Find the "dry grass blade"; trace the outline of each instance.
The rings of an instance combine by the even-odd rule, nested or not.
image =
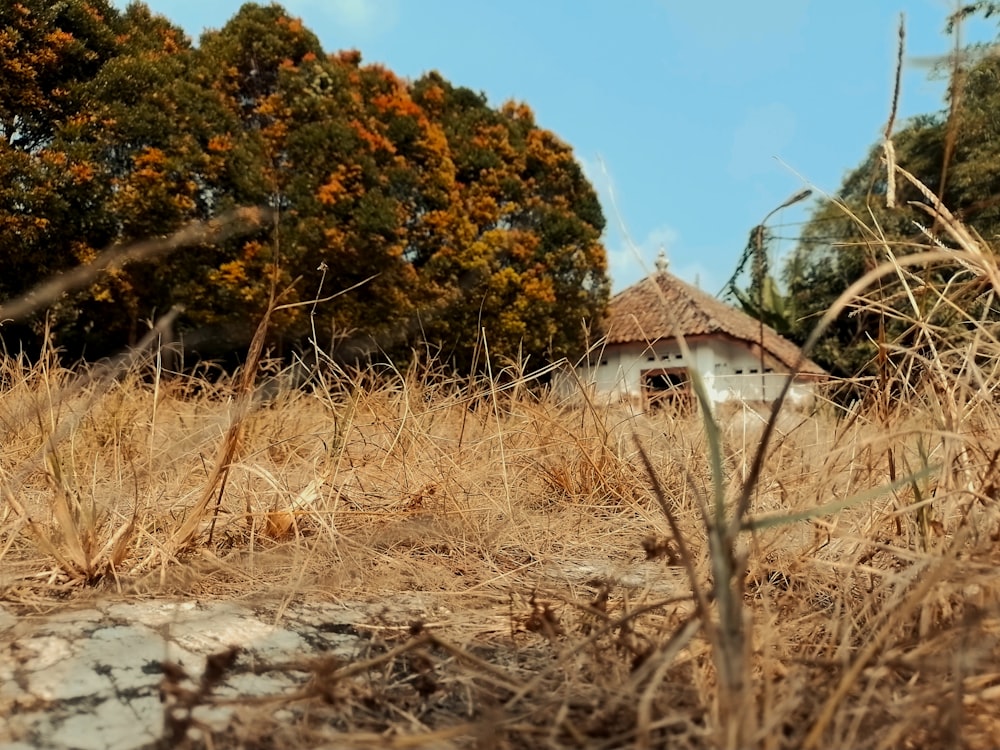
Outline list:
[[[646,470],[655,497],[668,523],[679,550],[679,556],[684,568],[700,613],[704,617],[708,615],[709,609],[709,600],[702,587],[697,569],[697,562],[687,544],[683,528],[670,504],[650,456],[641,442],[637,442],[637,450]]]
[[[700,618],[691,616],[649,663],[657,665],[639,697],[637,706],[635,747],[639,750],[648,750],[653,747],[653,715],[656,696],[666,675],[680,651],[686,647],[702,624]]]
[[[58,446],[68,437],[118,376],[135,366],[172,326],[180,311],[176,307],[159,319],[133,350],[88,371],[51,395],[51,400],[56,403],[66,402],[91,387],[92,391],[78,417],[66,422],[46,436],[42,446],[19,469],[13,476],[2,484],[2,492],[7,504],[31,529],[36,543],[55,560],[64,573],[76,579],[90,580],[102,570],[120,564],[135,528],[135,520],[108,533],[110,539],[100,550],[96,550],[101,534],[108,530],[100,528],[102,520],[92,513],[85,519],[80,518],[79,505],[73,498],[73,490],[68,484],[57,455]],[[20,485],[41,466],[45,466],[53,490],[51,508],[59,534],[54,536],[16,499],[14,488]],[[23,407],[15,411],[14,420],[26,419],[27,413]]]
[[[894,208],[896,204],[896,184],[895,179],[896,159],[892,136],[897,113],[900,94],[905,43],[905,17],[901,12],[898,30],[897,58],[893,94],[889,117],[884,132],[883,147],[887,170],[886,204],[888,208]]]
[[[261,361],[271,316],[276,306],[276,296],[272,293],[268,307],[257,326],[252,339],[238,386],[238,397],[231,422],[226,431],[213,466],[212,472],[198,500],[188,513],[184,521],[172,536],[163,554],[170,557],[189,547],[197,535],[213,500],[217,510],[221,502],[229,472],[238,451],[244,420],[252,407],[253,388]],[[213,515],[209,538],[214,530],[215,516]]]
[[[887,484],[874,487],[844,499],[806,509],[793,513],[782,513],[769,516],[743,519],[740,530],[749,531],[760,531],[765,529],[786,526],[799,522],[832,515],[849,508],[868,503],[875,499],[895,492],[900,489],[913,486],[915,482],[934,475],[942,468],[937,465],[923,467],[925,468]]]
[[[947,561],[957,548],[961,547],[967,535],[964,527],[952,540],[951,548],[934,566],[924,569],[921,565],[913,573],[913,578],[920,580],[900,603],[885,610],[884,620],[855,658],[825,702],[802,745],[803,750],[819,747],[824,733],[849,692],[854,688],[863,671],[867,668],[879,650],[883,649],[891,633],[918,608],[923,605],[929,593],[948,571]]]
[[[703,592],[697,576],[695,560],[688,551],[684,536],[666,499],[662,486],[648,455],[636,435],[637,446],[655,495],[670,525],[701,614],[700,622],[712,644],[721,685],[719,712],[723,720],[723,745],[728,748],[742,747],[751,731],[751,716],[747,709],[748,696],[745,675],[746,644],[743,619],[742,566],[725,506],[726,482],[722,464],[722,439],[703,380],[698,372],[690,369],[689,373],[699,404],[709,450],[714,501],[712,513],[702,512],[709,544],[709,562],[712,571],[713,599],[718,612],[717,623],[711,616],[708,598]],[[682,336],[678,341],[684,358],[691,362],[691,354]],[[655,679],[659,680],[669,665],[662,662]]]
[[[53,304],[65,293],[84,287],[106,271],[132,261],[152,260],[186,246],[220,241],[243,232],[252,231],[260,227],[270,216],[269,210],[261,208],[244,208],[234,210],[211,220],[191,223],[166,238],[147,240],[105,250],[89,263],[55,276],[37,286],[25,295],[0,305],[0,320],[18,320]]]

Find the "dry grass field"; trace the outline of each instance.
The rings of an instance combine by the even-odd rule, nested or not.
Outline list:
[[[947,328],[931,323],[942,306],[953,310],[1000,287],[996,259],[948,222],[959,249],[889,260],[846,293],[827,319],[851,304],[880,304],[864,294],[878,276],[893,276],[928,300],[910,320],[920,346],[892,354],[876,382],[856,384],[860,397],[847,408],[822,398],[812,414],[734,409],[714,415],[632,414],[622,407],[595,404],[584,392],[556,393],[515,368],[483,378],[454,379],[433,368],[355,372],[320,366],[304,388],[260,387],[276,369],[253,346],[246,368],[231,378],[167,373],[153,354],[67,371],[50,355],[35,363],[8,356],[1,368],[0,601],[25,613],[78,607],[93,597],[383,602],[418,594],[436,616],[401,629],[371,622],[372,652],[352,665],[315,661],[312,688],[295,697],[300,713],[253,712],[239,737],[215,738],[214,747],[779,748],[1000,747],[1000,409],[994,400],[1000,347],[991,324],[970,316]],[[929,290],[908,270],[931,262],[956,270],[946,290]]]
[[[811,414],[781,414],[758,475],[751,476],[764,421],[750,410],[719,415],[717,436],[696,416],[638,415],[534,388],[522,378],[459,383],[422,371],[338,377],[311,389],[280,390],[265,402],[247,401],[235,382],[166,376],[148,362],[92,375],[8,359],[2,374],[4,510],[0,520],[0,597],[33,612],[71,607],[92,597],[311,598],[326,601],[377,601],[413,591],[435,604],[440,617],[402,632],[373,627],[384,649],[366,665],[367,687],[313,696],[318,706],[337,703],[331,716],[318,709],[296,725],[253,729],[286,745],[314,746],[335,730],[343,746],[454,747],[996,747],[1000,742],[1000,619],[997,407],[966,389],[917,388],[887,407],[877,399],[846,412],[828,405]],[[717,521],[715,499],[729,520],[749,478],[748,510],[732,535]]]

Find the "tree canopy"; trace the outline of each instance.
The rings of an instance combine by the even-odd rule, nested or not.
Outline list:
[[[378,352],[402,358],[415,346],[428,346],[457,367],[469,367],[483,330],[496,358],[527,356],[540,360],[580,353],[586,324],[600,317],[609,293],[605,252],[599,240],[605,222],[597,198],[567,144],[537,124],[529,107],[513,101],[494,108],[481,93],[452,85],[436,72],[408,82],[382,66],[364,64],[358,51],[326,54],[315,34],[280,6],[247,3],[223,28],[205,33],[196,46],[181,29],[138,2],[119,12],[105,0],[19,1],[0,9],[0,229],[0,295],[16,297],[48,275],[92,260],[103,247],[172,232],[191,220],[211,219],[236,206],[267,205],[278,216],[273,226],[250,235],[126,265],[60,302],[46,317],[57,343],[72,356],[106,354],[138,339],[149,321],[178,303],[184,305],[183,328],[213,342],[217,355],[245,344],[276,289],[284,308],[271,320],[271,343],[286,350],[310,341],[334,356],[350,357]],[[41,319],[28,327],[0,329],[4,337],[39,335]]]

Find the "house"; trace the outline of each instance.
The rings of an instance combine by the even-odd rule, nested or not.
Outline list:
[[[690,403],[693,396],[689,371],[700,373],[714,406],[727,401],[765,403],[776,400],[796,365],[800,365],[788,395],[792,404],[806,405],[813,400],[813,385],[827,378],[827,372],[809,359],[800,362],[800,349],[766,325],[669,273],[665,254],[661,252],[655,273],[613,297],[603,326],[604,338],[592,349],[588,358],[577,365],[577,375],[599,394],[618,400],[654,405],[663,400]],[[690,358],[683,356],[677,337],[682,335],[689,349]]]

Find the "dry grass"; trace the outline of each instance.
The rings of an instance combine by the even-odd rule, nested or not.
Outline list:
[[[408,631],[372,622],[377,644],[369,662],[309,665],[317,677],[295,704],[314,703],[308,717],[290,724],[255,718],[248,733],[306,747],[338,738],[358,746],[634,747],[719,747],[735,736],[744,747],[801,747],[806,741],[844,747],[996,746],[1000,739],[1000,625],[998,605],[997,410],[988,393],[956,383],[946,392],[929,379],[886,411],[879,399],[845,414],[830,406],[812,415],[782,414],[754,485],[747,520],[732,552],[740,571],[738,613],[745,631],[743,684],[748,711],[736,728],[720,702],[718,604],[704,507],[714,494],[709,433],[698,417],[637,416],[532,388],[523,377],[501,392],[488,381],[459,383],[434,372],[328,375],[327,388],[280,390],[267,401],[241,407],[239,383],[166,376],[147,362],[102,375],[65,371],[46,358],[39,365],[5,361],[0,411],[5,507],[0,525],[0,588],[4,601],[40,611],[90,596],[300,597],[344,601],[391,601],[394,595],[417,592],[436,616]],[[720,416],[721,456],[730,507],[750,474],[764,421],[750,410]],[[764,519],[830,505],[853,495],[861,498],[812,519],[769,525]],[[678,532],[672,532],[640,457],[643,446]],[[213,479],[221,449],[234,440],[224,483]],[[212,499],[196,517],[191,511],[215,481]],[[891,482],[924,466],[934,467],[916,480]],[[180,545],[177,529],[194,529]]]
[[[433,369],[351,373],[326,364],[312,373],[309,388],[276,388],[257,335],[245,371],[222,381],[167,373],[141,352],[90,370],[68,371],[50,354],[33,364],[13,357],[0,362],[0,481],[0,598],[9,605],[42,612],[93,596],[263,598],[386,603],[386,616],[369,624],[371,652],[353,662],[305,661],[313,679],[299,694],[271,699],[294,712],[248,711],[235,736],[216,737],[214,746],[694,748],[1000,747],[1000,430],[1000,407],[994,402],[1000,346],[992,323],[964,311],[991,305],[1000,280],[995,256],[929,197],[953,247],[897,258],[872,227],[872,244],[885,260],[833,305],[817,331],[849,306],[865,305],[899,316],[867,291],[877,279],[894,275],[913,312],[904,316],[916,343],[900,350],[883,341],[879,379],[846,411],[828,402],[812,415],[737,409],[705,419],[596,406],[581,393],[557,394],[514,368],[493,378],[459,381]],[[177,740],[186,733],[185,710],[206,701],[234,655],[213,658],[196,691],[183,692],[168,668],[163,690],[177,708],[166,731]],[[392,613],[393,600],[418,597],[427,616],[416,624]],[[956,270],[947,285],[933,289],[914,270],[931,264]]]

